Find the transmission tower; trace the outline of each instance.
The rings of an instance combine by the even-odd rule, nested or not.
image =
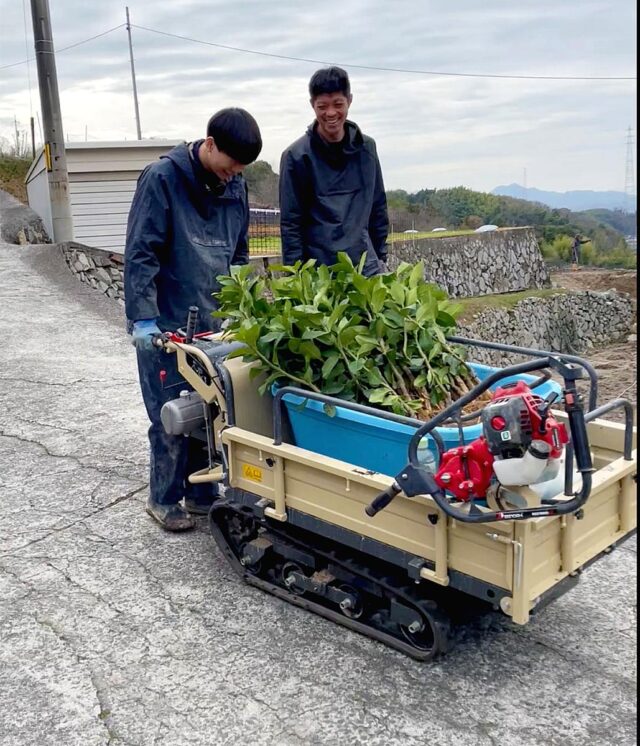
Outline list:
[[[625,179],[625,207],[627,212],[633,212],[635,191],[634,168],[633,147],[633,137],[631,127],[629,127],[627,133],[627,147],[626,156]]]

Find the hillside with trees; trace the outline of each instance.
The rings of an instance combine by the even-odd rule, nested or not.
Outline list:
[[[636,267],[636,254],[627,247],[625,236],[636,236],[636,213],[630,214],[617,210],[595,209],[579,212],[548,207],[541,203],[475,191],[462,187],[447,189],[425,189],[412,193],[402,190],[391,190],[387,192],[391,230],[396,234],[407,230],[430,231],[437,227],[452,230],[473,230],[483,224],[494,224],[500,227],[532,226],[535,230],[544,255],[550,263],[569,261],[573,236],[579,234],[592,240],[581,248],[584,263],[605,266]],[[261,207],[278,207],[278,176],[267,161],[258,161],[245,168],[251,205]],[[0,187],[26,203],[24,180],[30,159],[0,152]]]
[[[550,261],[569,261],[572,237],[577,234],[589,238],[592,242],[583,246],[582,255],[585,263],[607,266],[635,266],[636,256],[627,246],[625,235],[635,235],[635,214],[629,215],[620,211],[600,210],[573,212],[567,209],[554,209],[540,203],[469,190],[463,186],[449,189],[437,190],[426,189],[410,194],[403,190],[395,190],[387,192],[390,218],[396,232],[410,229],[429,231],[436,227],[443,227],[449,230],[474,229],[483,224],[493,224],[503,227],[532,226],[535,230],[544,255]]]

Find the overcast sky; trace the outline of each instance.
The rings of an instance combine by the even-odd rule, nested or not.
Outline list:
[[[636,122],[636,80],[539,80],[421,74],[360,69],[356,65],[487,76],[633,77],[636,69],[636,2],[628,0],[272,0],[129,0],[131,24],[156,30],[132,29],[141,123],[143,137],[193,139],[202,136],[208,117],[219,108],[236,104],[250,110],[261,127],[264,144],[262,156],[277,170],[282,150],[302,134],[313,117],[307,94],[308,79],[321,64],[226,50],[209,44],[219,44],[272,54],[342,64],[350,74],[354,98],[349,117],[376,140],[387,189],[443,188],[461,185],[484,191],[512,182],[558,191],[577,189],[624,190],[627,128]],[[60,50],[125,23],[125,2],[50,0],[64,131],[68,140],[136,139],[127,34],[124,27],[66,51]],[[29,116],[40,117],[36,63],[12,65],[34,55],[30,0],[0,0],[0,136],[11,138],[15,116],[21,129],[28,130]],[[156,31],[190,37],[210,45],[173,38]]]

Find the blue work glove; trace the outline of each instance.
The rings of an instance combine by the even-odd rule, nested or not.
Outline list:
[[[153,342],[153,337],[162,334],[156,323],[156,319],[142,319],[134,322],[132,332],[132,342],[138,349],[149,350],[154,349]]]

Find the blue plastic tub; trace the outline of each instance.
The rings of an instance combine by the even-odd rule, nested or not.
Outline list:
[[[397,475],[407,463],[408,444],[415,431],[411,426],[390,421],[370,415],[353,411],[337,406],[335,416],[325,414],[322,402],[307,399],[305,408],[301,408],[304,397],[286,393],[283,398],[291,425],[293,437],[296,445],[311,451],[347,462],[362,468],[393,476]],[[443,439],[445,450],[459,444],[459,428],[440,427],[436,429]],[[482,424],[475,424],[462,428],[465,444],[482,435]],[[561,387],[553,381],[547,381],[536,388],[535,393],[543,397],[554,391],[561,394]],[[481,380],[499,369],[471,362],[470,366]],[[503,378],[494,388],[511,381],[522,380],[530,383],[537,379],[536,375],[524,375]],[[427,444],[433,454],[437,456],[437,448],[430,437]]]

